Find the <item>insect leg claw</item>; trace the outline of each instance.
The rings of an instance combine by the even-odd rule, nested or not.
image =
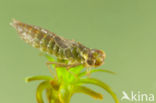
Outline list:
[[[86,74],[89,79],[90,76],[90,68],[87,68]]]

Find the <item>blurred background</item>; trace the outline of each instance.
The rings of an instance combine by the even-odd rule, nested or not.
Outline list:
[[[13,18],[25,22],[25,23],[37,25],[47,29],[59,35],[69,39],[73,39],[91,48],[103,49],[106,53],[107,57],[104,65],[98,68],[108,69],[117,73],[117,75],[113,75],[102,73],[96,73],[92,76],[96,77],[108,84],[117,95],[119,99],[122,97],[122,91],[129,93],[133,91],[137,93],[137,91],[148,94],[152,93],[156,96],[156,57],[156,0],[0,0],[0,103],[36,103],[35,94],[37,83],[26,84],[24,80],[25,77],[35,75],[50,75],[50,74],[45,63],[47,60],[43,57],[39,55],[40,51],[28,45],[20,39],[16,32],[9,24]],[[103,93],[104,97],[104,100],[95,100],[83,94],[77,94],[72,97],[71,103],[114,103],[113,99],[106,91],[102,91],[102,89],[91,86],[96,90]],[[122,101],[120,103],[132,103],[134,102]]]

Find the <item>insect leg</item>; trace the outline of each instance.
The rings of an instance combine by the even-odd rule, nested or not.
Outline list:
[[[53,76],[57,78],[56,67],[55,70],[55,74],[54,71],[51,70],[50,64],[46,63],[47,66],[50,72]]]
[[[68,64],[67,69],[68,70],[73,67],[75,67],[81,65],[80,63],[77,63],[73,64]]]
[[[45,64],[49,67],[48,68],[52,75],[53,73],[55,78],[56,77],[57,80],[57,76],[56,67],[63,67],[67,65],[63,63],[53,62],[49,62],[49,61]],[[51,70],[50,65],[51,64],[55,64],[54,70],[55,68],[55,73]]]
[[[57,68],[58,67],[66,67],[67,69],[68,70],[73,67],[75,67],[79,65],[80,65],[80,63],[70,64],[63,63],[55,62],[47,62],[47,65],[51,64],[55,64]]]

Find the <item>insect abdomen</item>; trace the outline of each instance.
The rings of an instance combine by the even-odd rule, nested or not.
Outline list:
[[[72,57],[72,55],[68,53],[62,48],[58,46],[54,39],[56,36],[55,34],[44,29],[34,26],[33,26],[26,24],[23,23],[15,20],[14,19],[12,24],[11,24],[17,31],[22,39],[34,47],[38,48],[42,51],[49,52],[47,53],[52,54],[60,58],[63,58]]]
[[[49,36],[48,31],[45,30],[35,26],[33,26],[19,22],[19,21],[14,20],[12,24],[13,26],[14,27],[15,27],[21,38],[29,44],[33,46],[34,47],[39,48],[43,51],[46,51],[50,53],[51,55],[54,51],[53,52],[53,47],[55,47],[55,43],[54,38],[53,38],[55,34],[50,33],[52,34],[50,35]]]

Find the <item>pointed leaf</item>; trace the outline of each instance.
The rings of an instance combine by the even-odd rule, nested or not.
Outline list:
[[[42,96],[43,90],[44,90],[51,87],[50,84],[50,82],[48,81],[44,81],[40,83],[37,88],[36,94],[36,98],[38,103],[44,103]]]
[[[48,80],[46,81],[51,80],[52,80],[52,77],[48,76],[30,76],[32,77],[28,77],[24,80],[27,82],[29,82],[39,80]]]
[[[93,78],[89,78],[87,79],[81,79],[79,82],[79,83],[84,84],[93,84],[100,87],[104,89],[109,93],[111,94],[115,102],[115,103],[119,103],[119,100],[118,100],[116,95],[108,85],[101,81]]]
[[[73,91],[73,93],[83,93],[88,95],[96,99],[101,99],[99,100],[103,99],[103,98],[102,94],[96,92],[92,90],[91,89],[84,86],[76,86]]]
[[[104,72],[112,74],[116,74],[113,72],[108,70],[102,69],[93,69],[89,72],[91,73],[98,72]],[[81,72],[79,75],[79,77],[86,75],[86,70],[85,72]]]

